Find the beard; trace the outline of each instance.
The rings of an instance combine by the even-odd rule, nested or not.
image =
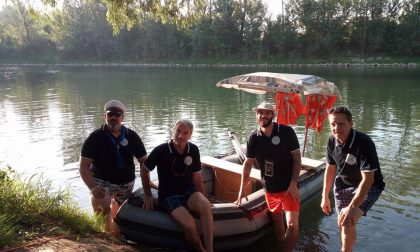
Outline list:
[[[107,124],[110,130],[113,131],[119,130],[118,122],[115,120],[110,120]]]
[[[269,118],[257,119],[257,122],[260,126],[261,127],[265,128],[269,126],[272,122],[273,121],[273,117],[270,118],[268,119]]]

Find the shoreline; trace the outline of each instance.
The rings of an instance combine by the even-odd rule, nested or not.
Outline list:
[[[297,67],[309,67],[354,68],[415,68],[420,67],[420,64],[414,63],[310,63],[306,64],[300,63],[271,64],[267,63],[257,64],[191,64],[169,63],[51,63],[53,64],[47,63],[1,63],[0,67],[35,67],[40,66],[45,67],[45,66],[68,67],[105,67],[112,68],[116,67],[131,68],[274,68]]]

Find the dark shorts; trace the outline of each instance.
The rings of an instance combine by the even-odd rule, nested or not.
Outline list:
[[[197,192],[197,188],[193,187],[187,190],[182,194],[167,197],[163,198],[159,198],[159,204],[166,212],[170,213],[174,210],[179,207],[186,206],[188,200],[193,193]]]
[[[337,213],[340,213],[341,209],[342,209],[348,206],[353,198],[356,192],[357,187],[347,187],[347,188],[341,184],[340,179],[336,179],[336,185],[334,189],[334,194],[335,202]],[[359,207],[364,213],[365,216],[367,212],[373,205],[378,199],[382,192],[383,191],[375,186],[372,186],[368,193],[368,194],[365,199]]]

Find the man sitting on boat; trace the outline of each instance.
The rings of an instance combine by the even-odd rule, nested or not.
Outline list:
[[[154,148],[145,162],[145,166],[141,171],[141,176],[145,199],[144,208],[147,210],[153,210],[153,198],[150,187],[150,177],[149,173],[157,166],[157,170],[159,182],[158,199],[159,205],[173,217],[176,221],[182,225],[185,231],[185,240],[197,251],[205,251],[209,252],[213,251],[213,218],[211,210],[211,204],[205,196],[204,188],[200,171],[201,165],[199,150],[197,146],[189,142],[191,136],[193,131],[193,125],[191,121],[185,119],[181,119],[175,123],[173,135],[171,140]],[[194,218],[190,212],[190,210],[199,214],[201,231],[204,241],[204,247],[201,241]]]
[[[251,169],[256,160],[261,171],[261,177],[265,191],[266,201],[273,220],[277,238],[280,242],[284,242],[285,251],[292,251],[298,237],[298,222],[300,205],[299,192],[297,184],[301,167],[301,158],[300,149],[297,137],[293,129],[288,126],[278,124],[272,121],[275,115],[275,109],[270,103],[264,102],[253,109],[256,113],[256,117],[259,129],[254,131],[250,136],[247,143],[246,159],[243,165],[243,171],[241,184],[237,202],[240,206],[243,197],[247,197],[245,188],[248,183]],[[283,211],[285,212],[287,229],[285,230],[283,220]]]

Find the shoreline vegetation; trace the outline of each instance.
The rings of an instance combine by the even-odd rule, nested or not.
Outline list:
[[[69,189],[55,190],[50,181],[43,179],[41,175],[35,175],[25,179],[10,168],[0,168],[0,251],[37,251],[42,248],[51,251],[80,251],[137,251],[105,232],[105,219],[100,216],[91,215],[81,210],[73,200]]]
[[[220,63],[216,64],[206,63],[108,63],[102,62],[104,63],[0,63],[0,67],[36,67],[40,66],[43,67],[47,66],[68,67],[107,67],[114,68],[112,67],[135,68],[269,68],[302,67],[329,68],[327,67],[336,68],[415,68],[420,67],[420,63],[411,62],[409,63],[285,63],[281,64],[263,63],[252,63],[248,64],[230,63]]]

